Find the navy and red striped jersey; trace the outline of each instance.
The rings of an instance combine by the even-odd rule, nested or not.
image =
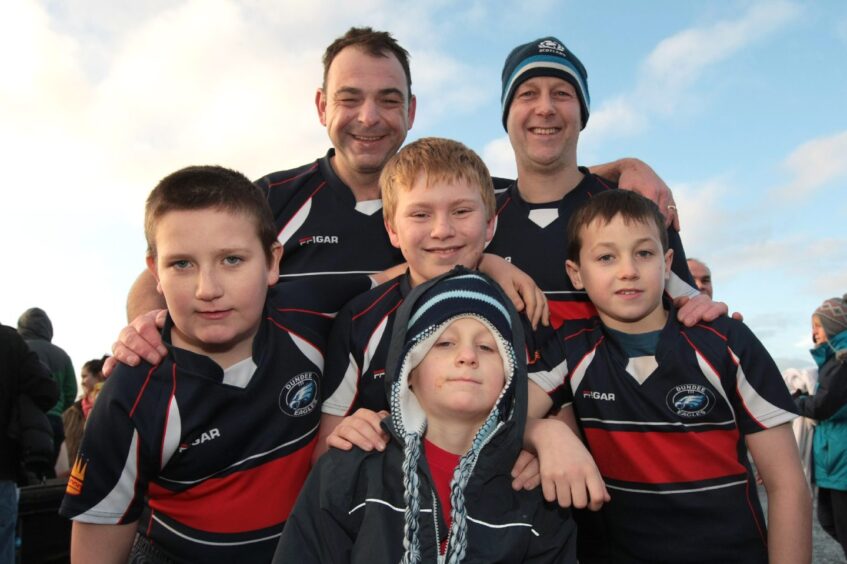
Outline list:
[[[601,512],[615,562],[767,562],[765,525],[743,437],[793,420],[795,409],[779,370],[760,342],[744,324],[726,317],[687,329],[678,322],[672,310],[652,355],[630,356],[598,319],[566,322],[544,348],[539,361],[530,367],[530,377],[551,395],[556,405],[572,404],[590,449],[613,499]]]
[[[561,200],[542,204],[531,204],[521,198],[517,181],[498,193],[497,201],[497,222],[495,234],[485,251],[503,257],[529,275],[547,296],[552,324],[557,328],[564,320],[589,318],[596,315],[596,310],[584,291],[575,289],[566,273],[565,265],[568,245],[566,230],[570,217],[579,206],[594,194],[610,189],[617,189],[616,185],[590,173],[586,168],[579,168],[585,175],[582,181]],[[688,271],[685,255],[678,233],[672,229],[668,230],[670,246],[674,251],[671,280],[666,290],[672,297],[693,296],[699,293]],[[505,182],[501,179],[495,179],[495,186],[502,187]]]
[[[400,251],[391,245],[384,226],[381,200],[357,202],[352,192],[333,171],[330,161],[334,154],[334,149],[330,149],[326,156],[310,164],[291,170],[272,173],[255,182],[266,191],[279,233],[278,238],[284,249],[280,265],[280,277],[285,278],[319,274],[370,274],[384,270],[403,261]]]
[[[102,389],[91,415],[60,513],[80,522],[107,524],[138,523],[138,532],[178,561],[270,561],[282,529],[308,473],[317,435],[323,391],[321,376],[326,341],[332,317],[332,299],[327,308],[313,308],[316,303],[327,300],[316,293],[311,281],[280,283],[269,291],[264,317],[254,341],[252,356],[224,370],[208,357],[170,346],[170,320],[162,333],[170,353],[159,366],[118,367]],[[334,284],[341,301],[363,287],[342,288]]]
[[[407,273],[380,285],[354,298],[339,312],[334,323],[328,347],[325,374],[326,386],[335,390],[324,402],[322,408],[323,413],[340,416],[350,415],[357,409],[362,407],[376,411],[390,409],[385,386],[385,368],[395,312],[411,289],[410,279]]]

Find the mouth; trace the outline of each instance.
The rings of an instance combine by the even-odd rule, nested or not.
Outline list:
[[[427,253],[430,253],[437,256],[452,256],[458,253],[462,248],[461,246],[450,246],[452,247],[434,248],[429,248],[425,249]]]
[[[203,319],[212,321],[224,319],[226,317],[231,313],[232,309],[228,309],[224,310],[202,311],[197,311],[197,315]]]
[[[351,134],[352,138],[356,141],[364,143],[375,143],[382,140],[387,136],[383,135],[365,135]]]
[[[551,136],[556,134],[562,130],[558,127],[530,127],[529,130],[532,134],[542,136]]]
[[[615,295],[620,296],[624,298],[632,298],[640,296],[644,292],[636,289],[623,289],[615,292]]]

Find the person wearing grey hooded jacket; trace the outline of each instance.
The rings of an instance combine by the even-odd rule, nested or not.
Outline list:
[[[575,563],[576,530],[569,511],[545,502],[540,491],[512,490],[510,471],[520,451],[527,412],[526,346],[520,319],[502,290],[481,273],[459,267],[414,289],[397,312],[388,356],[386,382],[392,413],[382,423],[392,437],[383,452],[329,450],[314,467],[287,522],[273,562],[360,562],[364,563],[471,562]],[[482,355],[498,354],[502,362],[502,387],[496,386],[491,402],[480,407],[481,425],[473,425],[469,447],[462,453],[450,450],[457,462],[449,467],[447,477],[432,450],[448,450],[429,435],[436,421],[444,425],[444,411],[431,410],[432,402],[424,398],[427,378],[421,370],[430,353],[437,350],[451,359],[442,379],[429,389],[442,387],[446,394],[467,394],[470,386],[450,382],[462,378],[476,382],[497,377],[475,367],[485,365]],[[462,341],[454,327],[467,317],[477,320],[489,331],[493,342]],[[484,385],[475,394],[487,397]]]
[[[53,429],[54,443],[53,465],[55,465],[64,437],[62,413],[74,403],[77,393],[77,384],[73,365],[69,356],[63,349],[52,343],[53,333],[52,323],[45,311],[40,308],[35,307],[27,310],[19,317],[17,324],[18,331],[27,343],[30,349],[37,354],[42,363],[46,365],[53,379],[57,383],[59,390],[59,398],[56,404],[48,411],[47,415]]]

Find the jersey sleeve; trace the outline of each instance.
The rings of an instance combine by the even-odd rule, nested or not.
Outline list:
[[[682,297],[693,297],[700,294],[690,273],[687,263],[685,252],[678,232],[672,228],[668,228],[668,236],[669,246],[674,252],[671,268],[671,274],[666,289],[667,293],[674,299]]]
[[[740,430],[747,434],[774,427],[792,420],[796,417],[796,408],[779,370],[766,349],[747,326],[735,320],[727,319],[730,328],[727,334],[727,343],[731,375],[729,382],[735,385],[733,390],[726,390],[730,395]]]
[[[62,515],[81,522],[101,524],[124,524],[137,521],[143,508],[144,496],[152,471],[157,468],[145,443],[142,439],[133,417],[152,370],[148,364],[146,370],[119,365],[113,375],[108,379],[96,401],[88,421],[78,456],[73,465],[60,511]]]
[[[565,345],[560,333],[548,328],[540,327],[534,334],[534,340],[537,344],[535,353],[528,367],[528,378],[541,388],[551,398],[554,407],[558,408],[573,402],[572,392],[567,382],[568,366]]]
[[[322,412],[329,415],[344,416],[348,415],[356,399],[358,388],[359,375],[361,371],[361,361],[356,359],[354,353],[355,348],[352,342],[352,310],[348,307],[344,307],[337,315],[331,331],[328,345],[324,375],[324,389],[326,394],[322,408]]]

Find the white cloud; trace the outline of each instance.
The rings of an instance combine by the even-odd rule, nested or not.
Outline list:
[[[505,178],[516,178],[517,173],[514,155],[508,136],[504,136],[490,142],[484,147],[480,156],[486,164],[492,176],[497,176]]]
[[[789,183],[785,186],[778,188],[778,194],[783,198],[790,201],[803,199],[813,194],[822,188],[834,182],[847,180],[847,130],[831,135],[811,140],[801,145],[786,158],[782,165],[790,177]]]

